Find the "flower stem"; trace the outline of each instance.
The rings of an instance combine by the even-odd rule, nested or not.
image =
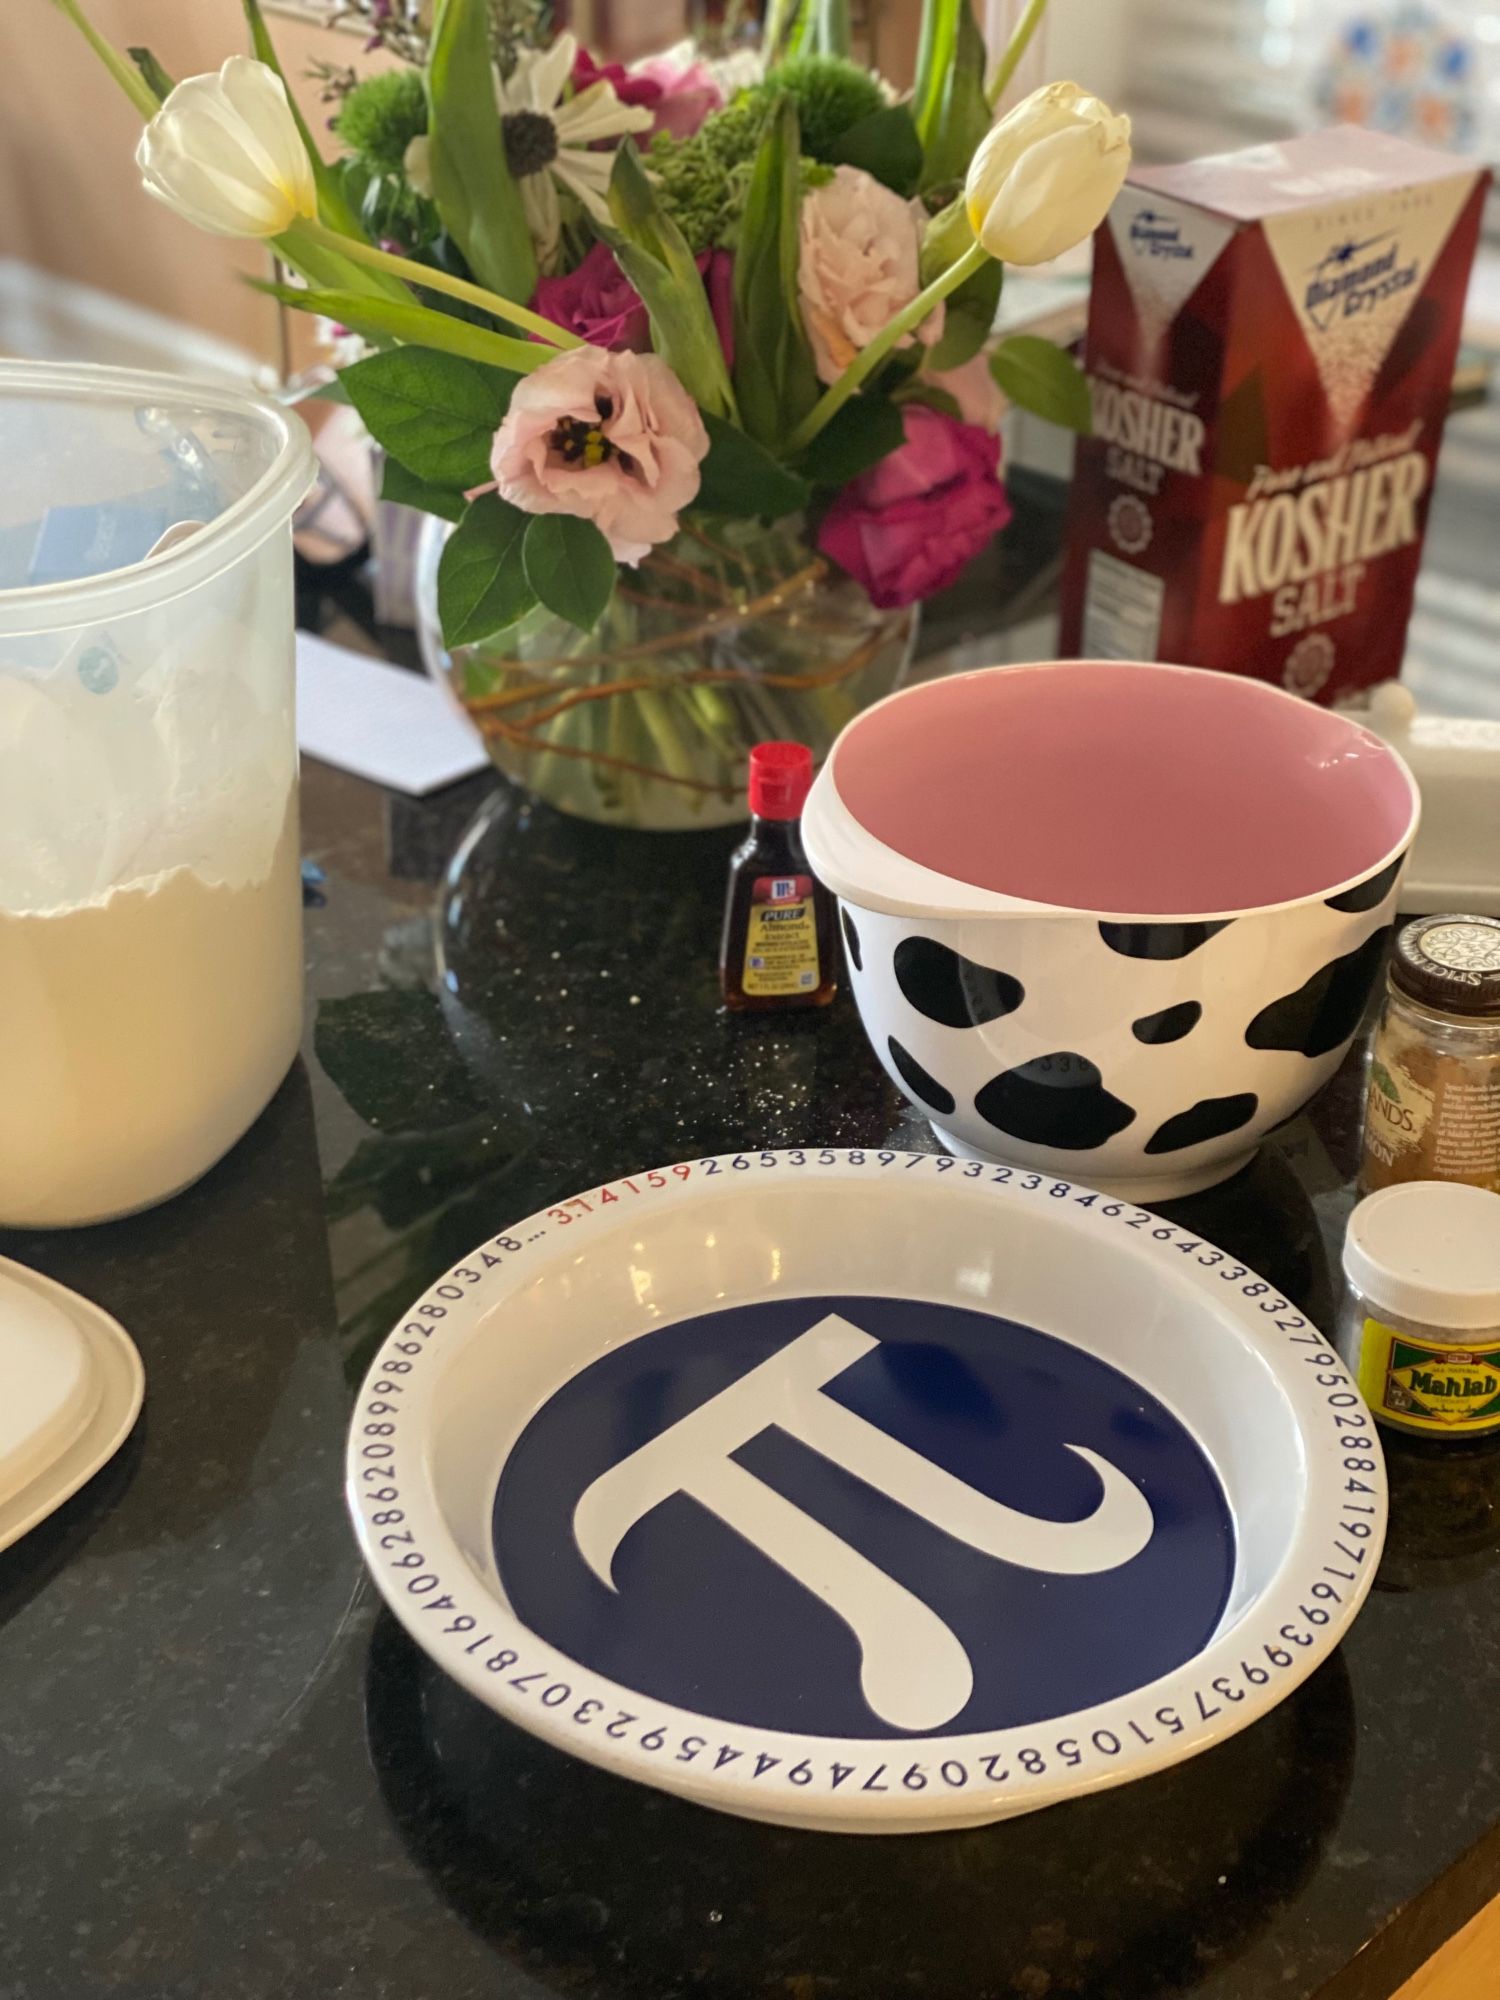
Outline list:
[[[989,253],[976,241],[958,260],[944,271],[883,327],[826,391],[788,439],[788,454],[794,458],[805,450],[898,342],[925,319],[933,308],[985,265]]]
[[[1014,75],[1045,11],[1047,0],[1030,0],[1010,39],[986,93],[990,109],[994,109]]]
[[[142,117],[149,122],[160,108],[160,100],[130,62],[119,54],[95,28],[76,0],[55,0],[60,10],[77,28],[129,98]]]
[[[302,232],[349,260],[423,288],[445,294],[475,306],[557,348],[573,348],[584,344],[579,337],[523,306],[517,305],[473,283],[330,230],[318,222],[302,221],[289,234]]]

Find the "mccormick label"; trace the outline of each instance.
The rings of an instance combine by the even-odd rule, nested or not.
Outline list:
[[[808,875],[760,876],[754,884],[745,948],[742,984],[745,994],[755,997],[788,996],[817,990],[821,978],[816,921],[815,884]]]
[[[1400,665],[1488,173],[1398,139],[1345,126],[1283,143],[1134,175],[1098,233],[1086,354],[1094,433],[1078,443],[1063,586],[1063,655],[1173,661],[1253,674],[1326,701],[1395,676]]]

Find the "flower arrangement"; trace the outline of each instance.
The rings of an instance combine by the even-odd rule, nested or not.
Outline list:
[[[147,190],[203,229],[267,241],[296,282],[263,286],[291,307],[331,318],[364,343],[338,384],[386,455],[385,494],[453,523],[438,570],[438,611],[449,648],[489,644],[542,615],[592,635],[615,603],[642,596],[634,573],[673,576],[672,548],[692,534],[752,580],[754,536],[798,530],[880,608],[901,608],[947,584],[1008,518],[996,436],[999,395],[1083,429],[1089,404],[1077,367],[1049,342],[991,336],[1004,265],[1048,260],[1093,231],[1121,185],[1129,162],[1129,122],[1072,83],[1052,83],[995,120],[993,110],[1045,8],[1033,0],[990,81],[969,0],[926,0],[916,83],[904,98],[850,60],[843,0],[777,0],[749,80],[682,50],[628,68],[596,62],[569,33],[549,36],[535,0],[352,0],[348,6],[406,66],[361,82],[331,81],[340,159],[325,160],[287,90],[257,0],[244,0],[251,53],[230,56],[218,73],[175,83],[150,51],[109,48],[75,0],[54,0],[86,34],[146,122],[136,158]]]

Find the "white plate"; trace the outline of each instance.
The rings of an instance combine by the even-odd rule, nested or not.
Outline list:
[[[1269,1286],[1221,1252],[1146,1211],[1046,1175],[922,1154],[808,1149],[697,1161],[631,1176],[550,1209],[483,1245],[428,1292],[385,1343],[361,1390],[348,1451],[348,1499],[365,1559],[393,1612],[439,1664],[505,1718],[603,1767],[735,1814],[825,1829],[889,1833],[981,1823],[1145,1774],[1218,1743],[1281,1700],[1331,1652],[1367,1594],[1385,1533],[1386,1483],[1372,1420],[1331,1346]]]
[[[0,1359],[8,1386],[7,1402],[0,1416],[0,1549],[6,1548],[57,1509],[114,1455],[134,1425],[144,1394],[144,1371],[134,1343],[114,1319],[71,1290],[12,1261],[0,1257]]]

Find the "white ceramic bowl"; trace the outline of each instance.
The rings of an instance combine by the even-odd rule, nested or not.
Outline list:
[[[1361,1605],[1380,1555],[1387,1502],[1374,1425],[1332,1348],[1270,1285],[1181,1228],[1067,1181],[933,1155],[811,1149],[688,1162],[592,1189],[492,1239],[434,1285],[384,1343],[359,1395],[347,1452],[348,1502],[365,1560],[393,1613],[438,1663],[496,1713],[592,1763],[726,1811],[780,1823],[859,1832],[917,1831],[985,1822],[1143,1775],[1214,1745],[1275,1705],[1328,1655]]]
[[[1170,666],[1074,662],[997,669],[912,688],[865,712],[845,730],[816,782],[803,821],[813,868],[841,899],[850,980],[870,1042],[887,1072],[955,1153],[1087,1177],[1141,1201],[1163,1200],[1225,1179],[1251,1159],[1262,1136],[1310,1102],[1339,1066],[1370,998],[1418,815],[1417,789],[1399,756],[1366,729],[1257,681]],[[1109,880],[1116,898],[1064,903],[1008,880],[1004,855],[970,871],[968,859],[1022,777],[1038,800],[1028,826],[1042,836],[1016,865],[1016,880]],[[927,753],[911,745],[928,715],[981,684],[994,695],[1027,697],[1024,725],[976,737]],[[1098,712],[1101,686],[1148,721],[1138,742]],[[871,829],[889,799],[897,800],[906,852]],[[1186,908],[1172,901],[1174,875],[1193,879],[1200,899]],[[1244,893],[1257,880],[1296,890],[1258,903]],[[1228,827],[1205,824],[1221,790],[1234,816]],[[1294,827],[1298,839],[1267,867],[1260,858]],[[1072,856],[1048,875],[1052,838]],[[1097,805],[1103,776],[1117,788],[1106,812]],[[1143,905],[1126,902],[1132,861]],[[1198,839],[1217,841],[1207,858],[1187,852]]]

